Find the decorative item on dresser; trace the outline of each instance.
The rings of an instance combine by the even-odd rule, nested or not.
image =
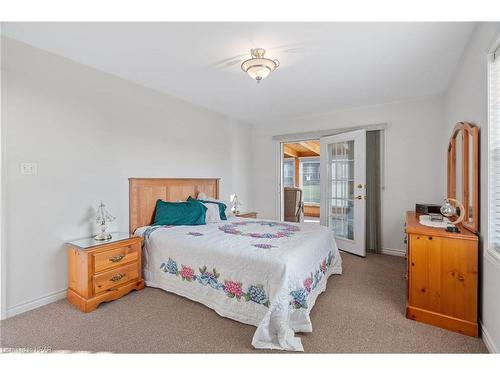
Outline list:
[[[144,281],[142,277],[141,254],[141,248],[142,238],[124,233],[113,233],[112,240],[104,241],[96,240],[92,237],[68,242],[68,279],[69,287],[67,293],[68,301],[84,312],[89,312],[97,308],[100,303],[115,300],[134,290],[140,290],[144,288]]]
[[[257,217],[257,212],[240,212],[235,215],[237,217],[248,218],[252,218],[256,219]]]
[[[478,250],[478,236],[459,224],[460,233],[447,232],[444,228],[437,228],[425,226],[419,223],[419,215],[414,212],[408,212],[406,218],[406,232],[408,236],[408,268],[406,317],[411,319],[472,336],[478,336],[477,311]]]

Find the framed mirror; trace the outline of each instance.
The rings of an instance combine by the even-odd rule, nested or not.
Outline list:
[[[479,129],[477,126],[466,122],[460,122],[455,125],[448,147],[448,158],[447,193],[449,198],[453,198],[461,201],[465,209],[465,217],[462,225],[466,228],[475,233],[479,233]]]

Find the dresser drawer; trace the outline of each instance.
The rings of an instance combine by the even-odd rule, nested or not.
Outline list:
[[[137,261],[139,252],[139,244],[130,244],[125,246],[112,249],[104,252],[93,254],[94,273],[97,273],[102,271],[120,266],[127,263]]]
[[[100,293],[108,291],[118,286],[134,280],[139,278],[139,263],[135,262],[111,270],[97,275],[93,276],[94,294],[96,295]]]

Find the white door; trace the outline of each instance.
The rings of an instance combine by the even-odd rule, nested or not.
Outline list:
[[[361,256],[366,256],[365,239],[366,215],[366,130],[358,130],[321,138],[320,142],[321,146],[320,154],[321,160],[321,197],[320,218],[321,224],[328,227],[334,232],[339,249]]]

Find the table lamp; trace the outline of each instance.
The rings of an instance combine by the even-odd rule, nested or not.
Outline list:
[[[101,233],[97,234],[94,238],[95,240],[102,241],[108,240],[112,238],[112,235],[106,232],[107,228],[107,223],[114,221],[115,217],[107,210],[102,200],[97,210],[96,221],[100,228]]]

